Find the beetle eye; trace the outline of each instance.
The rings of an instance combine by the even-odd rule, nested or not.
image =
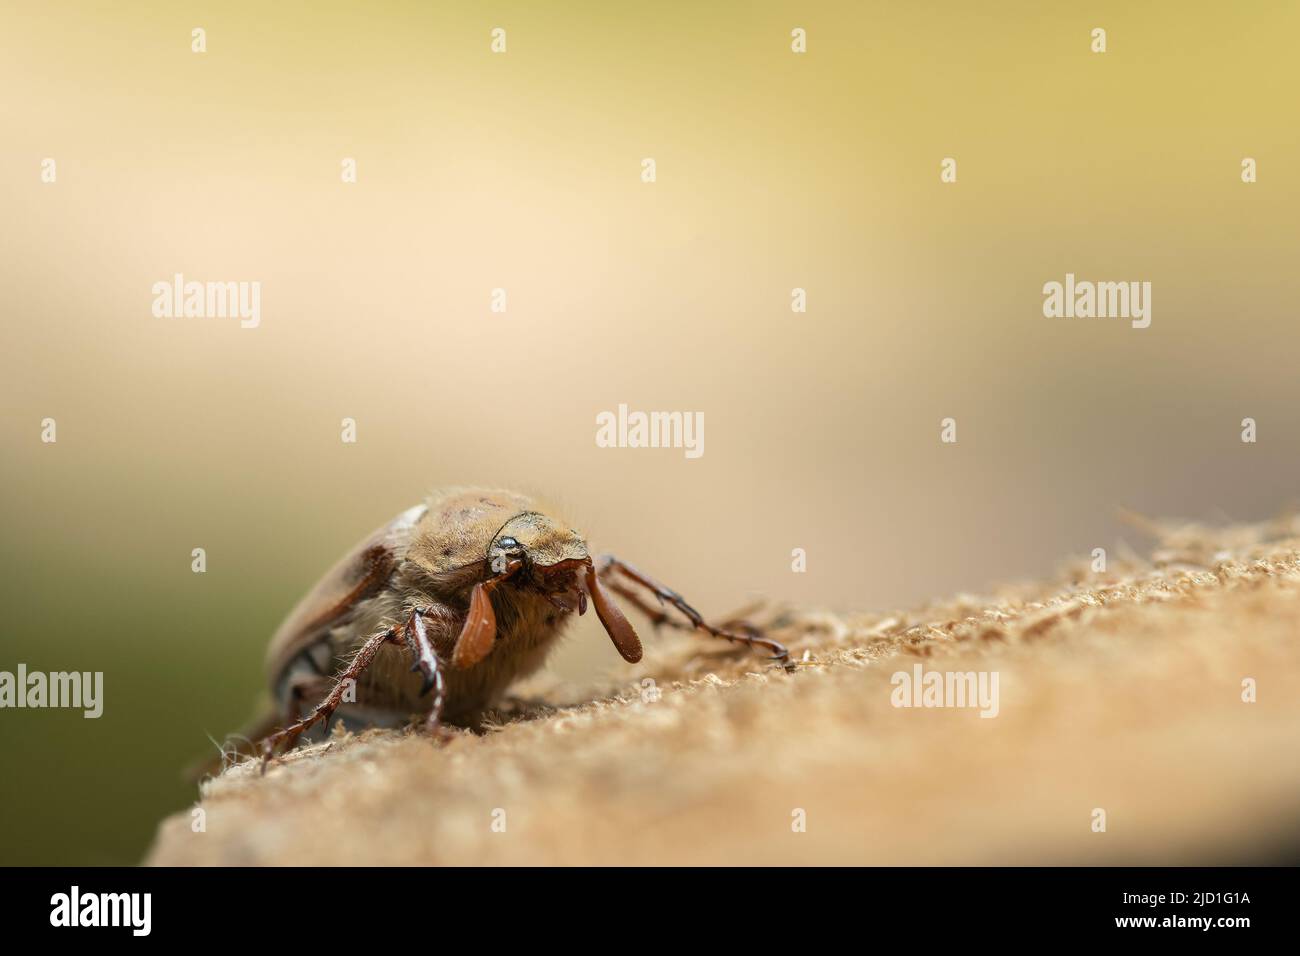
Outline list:
[[[506,537],[499,539],[498,544],[499,547],[504,550],[514,550],[519,548],[519,543],[514,537]]]

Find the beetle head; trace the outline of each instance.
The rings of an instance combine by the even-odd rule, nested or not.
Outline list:
[[[487,556],[490,568],[497,574],[502,573],[513,560],[522,561],[526,572],[541,572],[560,564],[588,559],[589,555],[585,541],[576,531],[539,512],[524,512],[513,517],[502,526],[489,545]]]
[[[640,661],[642,649],[635,631],[601,584],[585,542],[577,532],[541,513],[525,512],[513,517],[502,526],[489,545],[487,556],[492,577],[475,587],[468,619],[458,646],[490,646],[495,630],[495,619],[488,596],[493,588],[505,582],[541,593],[561,610],[570,611],[576,606],[580,614],[585,611],[589,594],[605,630],[622,656],[630,662]]]

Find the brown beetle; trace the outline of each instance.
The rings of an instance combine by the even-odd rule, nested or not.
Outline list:
[[[746,624],[743,633],[710,625],[680,596],[612,556],[594,562],[581,535],[521,494],[498,490],[454,489],[437,493],[372,534],[335,566],[295,608],[273,637],[267,663],[277,713],[262,723],[262,733],[281,725],[261,742],[264,758],[303,739],[322,739],[337,718],[353,726],[397,726],[422,713],[424,728],[435,732],[441,721],[470,726],[515,681],[539,668],[574,611],[585,613],[588,597],[618,652],[630,663],[642,658],[640,639],[610,595],[617,592],[649,616],[656,626],[665,623],[773,651],[774,659],[791,670],[787,649]],[[636,585],[682,613],[685,624],[641,598]]]

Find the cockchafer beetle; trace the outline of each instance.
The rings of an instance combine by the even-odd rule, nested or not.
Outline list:
[[[453,489],[437,492],[370,535],[325,575],[289,615],[272,638],[267,660],[275,711],[257,729],[263,761],[303,740],[321,740],[336,719],[353,726],[398,726],[421,714],[423,729],[435,733],[441,723],[471,725],[517,680],[538,669],[575,611],[585,614],[588,597],[619,654],[630,663],[641,660],[641,641],[611,596],[618,594],[648,616],[655,627],[665,624],[768,650],[787,671],[793,669],[787,649],[749,624],[736,629],[712,626],[680,596],[614,556],[593,560],[583,536],[524,495],[504,490]],[[653,606],[642,594],[654,596],[661,607]],[[686,621],[668,615],[671,605]]]

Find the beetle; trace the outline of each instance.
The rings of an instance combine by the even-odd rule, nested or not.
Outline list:
[[[435,492],[364,539],[333,567],[295,607],[273,636],[266,659],[275,711],[263,722],[260,749],[264,761],[304,740],[321,740],[338,719],[354,726],[398,726],[421,714],[423,730],[435,734],[443,723],[471,726],[515,681],[538,669],[573,615],[585,613],[589,600],[618,653],[630,663],[642,659],[642,643],[612,596],[619,595],[648,616],[655,627],[666,624],[766,650],[787,670],[793,669],[787,649],[749,624],[735,629],[711,625],[680,596],[612,555],[595,561],[580,533],[530,498],[512,491],[457,488]],[[682,615],[684,622],[666,613],[669,605]]]

